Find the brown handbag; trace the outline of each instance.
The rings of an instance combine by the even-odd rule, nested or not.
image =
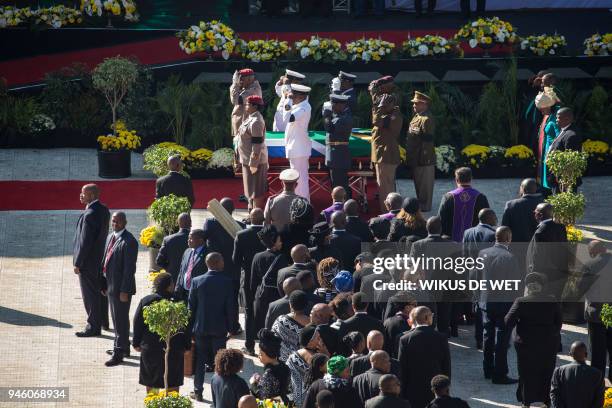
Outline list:
[[[191,343],[191,347],[190,349],[185,351],[184,354],[184,375],[185,377],[189,377],[193,375],[194,371],[193,372],[195,353],[194,354],[195,346],[195,342],[192,338]]]

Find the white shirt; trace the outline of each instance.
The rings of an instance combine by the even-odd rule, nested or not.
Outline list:
[[[113,231],[113,235],[115,236],[115,239],[118,239],[122,234],[125,230],[125,228],[119,231]]]
[[[288,122],[285,131],[285,146],[286,158],[302,158],[311,156],[312,143],[308,135],[308,129],[311,113],[311,107],[307,98],[298,104],[293,105],[291,110],[283,112],[283,118]],[[289,121],[292,114],[294,118],[293,122]]]

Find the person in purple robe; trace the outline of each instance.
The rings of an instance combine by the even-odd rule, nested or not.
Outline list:
[[[472,172],[470,168],[466,167],[462,167],[455,170],[455,180],[457,188],[445,194],[442,198],[438,213],[441,219],[442,225],[442,234],[447,236],[456,242],[462,242],[464,231],[478,224],[478,215],[481,209],[490,207],[486,196],[475,189],[471,187],[472,177]]]
[[[379,215],[379,217],[390,221],[397,217],[402,208],[403,200],[402,196],[396,192],[390,192],[387,196],[384,202],[386,208],[388,212],[384,214]]]
[[[346,202],[346,191],[342,186],[338,186],[333,189],[331,194],[333,203],[331,206],[323,210],[320,214],[319,218],[319,222],[325,221],[329,224],[330,223],[332,214],[337,211],[343,211],[344,205],[345,200]]]

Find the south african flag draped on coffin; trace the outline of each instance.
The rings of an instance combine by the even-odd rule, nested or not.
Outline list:
[[[371,131],[368,129],[354,129],[349,141],[349,148],[352,158],[360,157],[369,158],[371,153],[371,146],[370,139]],[[275,132],[267,131],[265,141],[268,151],[269,158],[285,158],[285,151],[284,132]],[[321,157],[325,155],[325,131],[309,131],[309,136],[312,142],[312,157]]]

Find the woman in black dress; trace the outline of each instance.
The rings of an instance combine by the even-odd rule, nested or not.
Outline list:
[[[391,220],[391,225],[388,240],[392,242],[399,242],[402,237],[418,237],[419,239],[427,237],[426,221],[421,212],[419,202],[417,198],[412,197],[404,199],[402,208],[397,217]]]
[[[510,330],[516,325],[516,331],[514,343],[517,354],[519,381],[517,392],[517,399],[526,407],[535,402],[543,402],[550,407],[550,386],[553,373],[556,363],[556,355],[559,349],[561,338],[562,317],[560,304],[551,296],[544,293],[543,289],[546,283],[546,277],[538,273],[530,273],[525,279],[527,296],[517,298],[505,317],[505,321]]]
[[[256,373],[250,378],[250,385],[251,393],[259,399],[273,399],[279,397],[286,404],[290,403],[287,395],[289,391],[290,371],[286,364],[279,360],[282,339],[270,330],[264,328],[258,332],[259,342],[259,359],[264,365],[264,373],[260,375]]]
[[[239,350],[233,349],[220,349],[215,356],[215,373],[211,380],[212,404],[212,408],[232,408],[237,407],[239,399],[243,396],[249,394],[249,389],[245,380],[241,378],[238,374],[242,369],[244,361],[243,355]]]
[[[153,283],[154,293],[142,298],[138,306],[133,319],[133,346],[135,350],[140,352],[140,363],[139,384],[146,386],[148,392],[153,388],[164,388],[165,344],[157,334],[151,332],[144,321],[143,312],[144,307],[164,299],[170,300],[174,291],[174,283],[171,274],[163,272],[157,275]],[[189,338],[184,333],[180,333],[171,339],[170,346],[168,382],[170,391],[178,391],[183,382],[184,372],[184,351],[190,347]]]

